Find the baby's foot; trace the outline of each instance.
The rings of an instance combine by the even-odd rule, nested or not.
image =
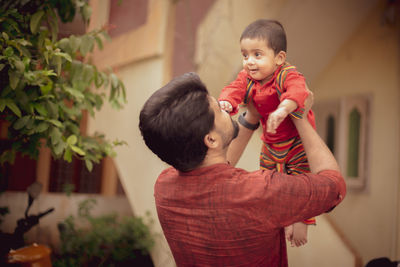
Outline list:
[[[307,237],[308,225],[305,224],[301,222],[298,222],[293,224],[293,232],[291,246],[294,246],[299,247],[305,245],[307,242]]]
[[[291,244],[293,247],[293,225],[288,225],[290,226],[285,227],[285,237]]]

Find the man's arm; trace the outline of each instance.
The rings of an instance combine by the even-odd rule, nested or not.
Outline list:
[[[239,122],[239,133],[237,137],[231,143],[228,149],[227,154],[227,159],[229,163],[233,166],[235,166],[239,160],[252,135],[253,135],[254,131],[245,127]],[[251,124],[258,124],[261,117],[254,106],[252,100],[248,103],[246,115],[245,113],[244,117],[245,121]]]
[[[331,152],[324,142],[311,125],[308,120],[306,115],[301,119],[296,119],[292,118],[293,122],[294,123],[301,138],[307,157],[309,163],[310,169],[312,173],[317,173],[324,170],[330,170],[341,171],[336,160]],[[313,95],[310,90],[309,95],[305,103],[306,110],[304,114],[308,114],[309,109],[310,109],[313,102]]]

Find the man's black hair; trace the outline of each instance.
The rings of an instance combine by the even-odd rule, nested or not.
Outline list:
[[[212,129],[214,125],[214,113],[210,106],[209,99],[209,93],[197,74],[193,73],[187,73],[177,77],[155,92],[145,103],[140,113],[140,118],[139,127],[144,140],[147,146],[162,160],[181,171],[189,171],[197,167],[204,159],[208,149],[204,142],[204,138]]]
[[[243,32],[240,38],[240,42],[244,39],[260,39],[266,41],[268,47],[274,51],[275,55],[282,51],[286,52],[287,48],[287,44],[286,35],[285,31],[281,23],[275,20],[259,19],[248,25]]]

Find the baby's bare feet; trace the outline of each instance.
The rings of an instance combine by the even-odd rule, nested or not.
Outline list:
[[[305,245],[307,242],[307,237],[308,225],[305,224],[301,222],[298,222],[293,224],[293,232],[291,245],[294,246],[299,247]]]
[[[290,245],[293,246],[293,225],[291,225],[286,227],[285,228],[285,237],[287,240],[288,241],[292,244]]]

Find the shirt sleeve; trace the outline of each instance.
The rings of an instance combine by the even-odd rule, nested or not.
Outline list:
[[[247,77],[246,73],[243,69],[237,76],[237,78],[232,82],[228,85],[223,88],[221,93],[218,99],[218,101],[225,101],[229,102],[232,106],[233,109],[230,115],[233,115],[237,113],[239,109],[239,104],[242,103],[246,92],[247,82]]]
[[[286,99],[289,99],[296,102],[297,106],[296,110],[292,112],[292,115],[297,118],[302,118],[304,111],[304,104],[308,94],[306,87],[305,77],[300,73],[296,71],[290,71],[287,75],[283,85],[283,92],[280,98],[280,102]]]
[[[276,227],[283,227],[330,211],[343,200],[346,194],[346,188],[344,180],[342,176],[339,172],[331,170],[326,170],[316,174],[309,173],[298,175],[288,175],[276,172],[265,179],[267,183],[265,188],[266,202],[265,211],[269,221]]]

